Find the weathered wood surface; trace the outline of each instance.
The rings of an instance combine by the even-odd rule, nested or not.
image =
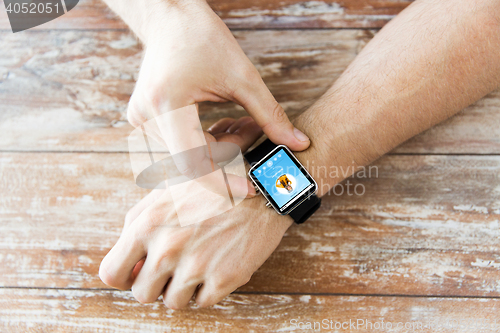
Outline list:
[[[37,332],[74,332],[78,331],[121,332],[269,332],[288,331],[311,332],[451,332],[498,332],[500,325],[498,320],[499,299],[424,298],[404,297],[372,297],[313,295],[250,295],[232,294],[219,304],[211,308],[201,309],[195,306],[179,311],[167,310],[161,302],[143,305],[136,302],[130,292],[77,290],[31,290],[15,289],[0,289],[0,329],[12,333],[22,333],[33,330]],[[314,330],[306,329],[307,322],[325,324],[329,326]],[[302,329],[297,328],[300,322]],[[390,325],[394,329],[386,329]]]
[[[243,1],[219,0],[210,0],[210,5],[231,29],[308,28],[380,28],[413,1],[407,0],[396,0],[392,1],[378,0],[309,1],[293,0],[280,1],[276,0]],[[80,0],[79,4],[68,13],[50,22],[34,28],[38,30],[57,29],[80,29],[87,30],[118,29],[127,29],[126,25],[100,0]],[[7,14],[2,0],[0,0],[0,29],[10,30]]]
[[[324,198],[322,209],[306,224],[290,228],[277,250],[254,275],[249,283],[210,309],[192,308],[176,312],[166,309],[160,301],[145,306],[135,301],[130,292],[110,291],[97,277],[100,261],[119,236],[126,211],[148,192],[134,186],[125,142],[132,128],[126,122],[125,109],[136,79],[142,53],[141,47],[123,23],[100,0],[81,0],[77,7],[65,16],[29,31],[12,35],[5,10],[0,9],[0,149],[0,190],[0,332],[62,332],[85,331],[114,332],[268,332],[295,330],[289,320],[296,318],[303,322],[329,319],[340,322],[361,319],[371,321],[423,323],[422,332],[500,332],[498,313],[500,293],[500,128],[500,90],[492,93],[446,122],[414,138],[373,164],[378,167],[378,177],[349,179],[351,186],[364,185],[364,196],[334,195]],[[281,1],[211,1],[214,9],[234,31],[235,36],[289,116],[295,116],[317,99],[336,79],[372,36],[376,30],[345,28],[379,28],[411,2],[407,0]],[[201,117],[205,128],[221,117],[245,115],[244,110],[232,104],[202,104]],[[396,332],[414,332],[419,330],[402,328]],[[296,28],[343,28],[330,30]],[[246,31],[248,29],[291,29]],[[456,323],[477,324],[457,327]]]
[[[378,0],[352,0],[336,1],[332,0],[320,1],[287,0],[283,1],[258,0],[252,2],[250,7],[248,1],[228,1],[212,0],[208,2],[230,28],[349,28],[380,28],[413,1],[407,0],[386,1]]]
[[[0,150],[31,151],[127,151],[127,137],[132,129],[126,121],[126,106],[134,85],[141,59],[141,47],[129,32],[117,31],[84,32],[80,31],[53,31],[49,32],[31,31],[18,34],[1,32],[0,69]],[[329,30],[295,31],[236,31],[235,35],[244,50],[256,66],[274,95],[292,117],[306,108],[330,86],[372,36],[373,32],[366,30]],[[500,147],[500,92],[496,91],[444,123],[414,138],[397,149],[395,153],[448,153],[499,154]],[[222,117],[229,116],[237,117],[245,114],[243,109],[232,104],[207,103],[201,106],[202,123],[206,127]]]
[[[333,194],[324,198],[322,207],[307,224],[291,227],[277,250],[242,290],[255,292],[420,295],[500,296],[500,246],[499,242],[500,196],[500,156],[411,156],[387,156],[377,162],[378,176],[372,168],[372,178],[350,178],[350,194],[358,183],[357,193],[361,193],[361,184],[365,189],[364,196],[347,195],[347,182],[342,196]],[[124,215],[146,192],[137,188],[133,182],[127,154],[115,153],[2,153],[0,160],[1,186],[0,209],[0,287],[104,288],[98,276],[98,268],[101,260],[117,239],[121,231]]]

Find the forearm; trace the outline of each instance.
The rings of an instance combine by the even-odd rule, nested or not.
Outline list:
[[[182,13],[189,11],[206,10],[211,10],[205,0],[103,0],[116,14],[120,16],[123,20],[138,37],[142,42],[146,44],[149,36],[158,32],[167,34],[169,29],[177,24]]]
[[[320,166],[334,167],[345,172],[368,164],[411,137],[447,118],[485,95],[500,85],[500,62],[498,58],[500,51],[500,1],[483,1],[461,0],[457,1],[416,1],[382,29],[362,51],[330,89],[312,106],[297,119],[295,124],[311,138],[311,147],[305,152],[296,154],[310,169],[320,186],[319,194],[323,195],[333,186],[344,178],[341,171],[337,177],[331,177],[331,173],[318,172]]]

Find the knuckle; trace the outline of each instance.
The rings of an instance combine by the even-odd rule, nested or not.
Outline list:
[[[233,75],[228,75],[222,74],[222,75],[213,88],[213,91],[218,95],[228,98],[233,97],[236,90],[234,85],[238,83],[238,80],[235,80],[235,79]]]
[[[174,72],[166,73],[162,78],[145,83],[141,90],[143,97],[145,109],[151,113],[151,117],[155,117],[163,113],[167,109],[171,110],[186,106],[194,103],[196,99],[195,97],[197,89],[190,84],[186,83],[185,73],[176,71]]]
[[[130,232],[132,233],[127,233],[124,240],[128,247],[139,250],[140,249],[144,248],[145,244],[145,240],[144,233],[138,232]]]
[[[262,84],[262,81],[258,72],[253,65],[244,65],[240,66],[240,70],[237,75],[233,75],[229,76],[225,79],[223,84],[222,89],[224,93],[237,99],[246,99],[248,91],[253,87]]]
[[[166,94],[170,89],[161,84],[151,83],[148,88],[144,90],[144,96],[145,104],[148,109],[155,110],[159,110],[164,102],[166,98]]]
[[[288,118],[284,110],[279,103],[275,102],[275,104],[272,109],[272,118],[275,123],[284,123],[288,122]]]
[[[127,109],[127,119],[132,126],[139,127],[154,116],[160,114],[156,110],[160,110],[163,104],[169,99],[164,90],[170,90],[165,88],[164,85],[149,82],[145,88],[143,84],[138,84],[130,99]]]
[[[177,257],[178,257],[180,251],[176,248],[170,247],[162,250],[160,255],[154,261],[151,265],[151,270],[150,272],[152,276],[160,276],[167,272],[172,271]]]
[[[206,269],[206,264],[203,260],[195,258],[190,258],[186,260],[182,264],[183,275],[185,276],[186,284],[192,284],[199,280],[205,275]]]
[[[240,274],[236,272],[231,272],[226,274],[225,274],[216,278],[214,278],[213,283],[215,289],[218,290],[225,289],[230,285],[235,285],[241,278]]]
[[[166,220],[168,216],[166,211],[160,207],[153,206],[148,208],[143,213],[140,223],[135,224],[133,235],[132,237],[133,241],[142,241],[150,238],[158,228],[162,226]]]
[[[252,65],[250,64],[246,66],[242,66],[242,72],[241,74],[244,81],[249,83],[253,83],[257,80],[261,80],[260,74],[259,73],[255,67]]]
[[[138,127],[142,125],[146,120],[146,119],[142,113],[140,108],[139,103],[135,94],[133,94],[129,102],[127,109],[127,119],[130,124],[134,127]]]
[[[160,221],[163,212],[161,208],[156,205],[154,205],[149,207],[142,213],[144,213],[145,223],[143,224],[149,228],[151,223],[151,225],[156,225],[158,221]]]
[[[126,214],[124,220],[126,226],[130,225],[132,223],[134,214],[133,213],[130,209]]]
[[[139,127],[146,121],[142,121],[145,119],[140,119],[138,116],[137,112],[133,111],[129,111],[132,110],[129,108],[127,112],[127,121],[135,128]]]

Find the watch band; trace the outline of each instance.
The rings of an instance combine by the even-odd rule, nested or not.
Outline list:
[[[314,194],[308,198],[301,203],[289,213],[289,214],[297,224],[303,223],[320,207],[321,203],[321,198]]]
[[[316,195],[314,194],[305,200],[292,210],[289,214],[298,225],[304,222],[320,207],[321,203],[321,199]],[[252,150],[244,155],[245,158],[251,166],[261,160],[275,148],[278,146],[268,139],[267,139]]]
[[[251,166],[261,160],[275,148],[278,146],[271,141],[272,140],[267,139],[264,141],[252,150],[251,151],[244,154],[245,159],[246,159]]]

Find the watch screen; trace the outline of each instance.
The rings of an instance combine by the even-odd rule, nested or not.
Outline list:
[[[258,163],[251,171],[252,178],[257,180],[259,187],[264,189],[272,200],[281,213],[300,202],[299,200],[309,193],[312,189],[315,190],[315,184],[311,177],[300,164],[296,159],[286,148],[279,147],[263,160]]]

